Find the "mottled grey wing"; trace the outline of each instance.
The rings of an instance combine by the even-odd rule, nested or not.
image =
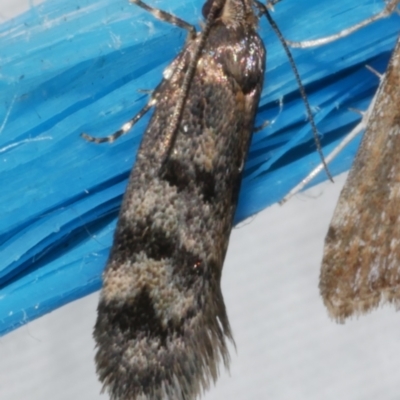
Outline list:
[[[197,42],[190,43],[174,62],[166,78],[157,89],[155,110],[141,144],[124,198],[109,260],[103,276],[103,286],[94,334],[98,347],[96,358],[97,368],[100,378],[108,388],[112,399],[125,400],[192,400],[217,379],[220,360],[227,366],[230,360],[225,339],[232,338],[220,286],[221,273],[237,201],[243,167],[252,132],[254,119],[262,86],[265,63],[265,49],[254,29],[231,28],[217,22],[212,28],[196,69],[173,142],[168,132],[172,112],[177,103],[186,68]]]
[[[399,38],[385,76],[378,91],[376,101],[362,142],[352,168],[340,197],[326,238],[320,281],[320,289],[325,303],[331,316],[341,322],[347,317],[364,313],[385,302],[393,303],[399,309],[400,301],[400,40]]]

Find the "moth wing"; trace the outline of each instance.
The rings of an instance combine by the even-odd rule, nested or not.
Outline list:
[[[400,308],[400,105],[400,39],[395,49],[386,74],[378,91],[376,102],[357,156],[341,194],[326,238],[320,280],[320,289],[324,302],[333,318],[341,322],[347,317],[367,312],[385,302],[394,303],[396,308]]]

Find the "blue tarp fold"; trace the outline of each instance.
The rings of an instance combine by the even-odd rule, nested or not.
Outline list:
[[[120,203],[148,117],[139,122],[130,133],[113,144],[96,145],[80,139],[81,131],[103,137],[116,130],[143,107],[149,97],[141,89],[152,90],[160,81],[163,69],[175,56],[184,42],[186,33],[180,29],[156,20],[142,9],[124,0],[51,0],[0,26],[0,242],[0,335],[64,304],[99,289],[101,272],[105,264]],[[260,32],[267,47],[267,72],[257,119],[257,126],[268,120],[275,122],[254,136],[247,164],[236,218],[238,222],[279,200],[319,162],[310,128],[294,77],[281,45],[263,17],[260,24]],[[345,39],[317,49],[292,51],[313,108],[326,153],[360,120],[348,107],[366,109],[378,83],[378,78],[365,69],[366,63],[379,71],[384,71],[399,31],[399,16],[394,16],[369,26]],[[334,33],[380,11],[385,3],[373,0],[323,2],[315,0],[285,0],[277,5],[273,14],[285,37],[292,40],[302,40]],[[202,0],[172,0],[154,4],[198,26],[201,19]],[[356,139],[330,167],[333,175],[349,169],[358,144]],[[279,99],[283,99],[283,109],[279,112]],[[322,173],[314,183],[327,178]]]

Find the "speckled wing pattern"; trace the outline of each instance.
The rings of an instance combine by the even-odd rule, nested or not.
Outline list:
[[[251,137],[265,70],[265,48],[256,31],[257,19],[253,12],[251,0],[226,0],[212,25],[193,77],[172,148],[166,133],[184,75],[200,36],[190,41],[168,68],[169,72],[154,93],[155,105],[154,113],[144,135],[123,201],[110,255],[103,277],[103,283],[94,334],[97,345],[96,365],[99,376],[112,399],[119,400],[192,400],[217,379],[220,360],[228,367],[229,359],[226,338],[232,339],[231,332],[220,286],[221,273],[238,197],[242,171]]]
[[[393,303],[398,309],[400,305],[400,38],[396,46],[385,75],[377,92],[375,104],[357,155],[339,199],[326,239],[320,281],[320,288],[322,296],[331,316],[340,322],[350,316],[367,312],[385,302]]]

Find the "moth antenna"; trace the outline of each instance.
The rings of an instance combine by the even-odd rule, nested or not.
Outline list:
[[[262,12],[266,17],[270,25],[274,31],[281,43],[287,56],[292,69],[296,79],[300,92],[302,98],[305,105],[306,111],[312,130],[316,147],[322,163],[324,169],[330,181],[333,182],[333,178],[329,171],[324,155],[323,155],[321,143],[319,138],[319,134],[314,120],[309,102],[297,68],[290,50],[279,28],[276,23],[271,16],[266,6],[262,3],[256,0],[255,1],[256,5],[262,10]]]

